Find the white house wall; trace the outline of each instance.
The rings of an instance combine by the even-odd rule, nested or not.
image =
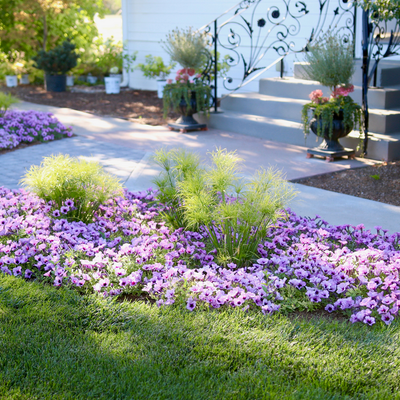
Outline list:
[[[198,29],[210,22],[225,11],[236,4],[230,0],[123,0],[124,41],[127,42],[129,52],[138,51],[137,62],[144,62],[146,55],[162,56],[166,62],[170,58],[161,47],[160,40],[165,39],[167,33],[173,29],[191,27]],[[309,13],[298,20],[301,24],[297,25],[294,19],[292,26],[297,30],[292,39],[295,48],[300,49],[307,41],[310,36],[312,28],[316,25],[319,15],[319,0],[305,0]],[[129,74],[129,86],[133,88],[151,90],[156,90],[156,81],[144,78],[141,72],[137,70]],[[274,6],[284,10],[283,5],[285,4],[283,0],[266,0],[261,2],[254,17],[254,25],[259,18],[267,19]],[[293,62],[297,60],[302,61],[301,55],[296,57],[293,53],[285,59],[285,70],[288,75],[292,75]],[[243,69],[236,67],[229,70],[229,75],[233,80],[233,85],[238,84],[241,80]],[[272,49],[265,56],[262,61],[263,66],[273,63],[278,57],[276,52]],[[241,35],[243,52],[250,52],[250,42],[246,33]],[[274,66],[260,77],[270,77],[279,76],[279,72]],[[258,78],[243,89],[247,91],[258,91]],[[293,1],[290,11],[293,15],[299,9],[295,6],[299,1]],[[247,20],[251,18],[252,7],[244,15]],[[274,25],[268,24],[262,29],[263,34]],[[220,47],[218,51],[222,54],[229,53]],[[238,25],[234,25],[238,31],[246,32]],[[339,22],[341,26],[347,23],[345,19]],[[333,7],[337,7],[337,0],[333,0]],[[326,30],[329,25],[328,20],[325,24]],[[226,16],[219,19],[222,23]],[[290,20],[290,13],[285,17]],[[224,31],[221,31],[221,39]],[[223,90],[219,94],[227,92]],[[227,26],[226,31],[231,28]],[[219,87],[223,86],[221,81]]]

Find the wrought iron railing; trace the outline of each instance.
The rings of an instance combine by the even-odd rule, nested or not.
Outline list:
[[[213,91],[213,101],[214,111],[217,112],[218,102],[218,56],[220,52],[229,56],[227,62],[230,68],[223,82],[223,88],[229,92],[237,90],[248,84],[277,63],[281,63],[281,78],[283,71],[282,62],[288,54],[306,52],[308,44],[317,39],[328,30],[338,32],[343,41],[348,43],[357,41],[355,33],[357,9],[351,0],[319,0],[313,3],[317,9],[312,9],[302,0],[243,0],[200,29],[210,34],[210,44],[214,50],[208,54],[209,59],[203,74],[203,81],[210,85]],[[369,11],[363,11],[362,20],[363,29],[362,40],[363,75],[362,96],[364,118],[363,123],[365,136],[363,153],[367,155],[369,113],[368,112],[368,88],[371,82],[376,86],[377,67],[381,59],[398,54],[400,49],[400,21],[389,22],[380,22],[378,15],[369,15]],[[266,55],[274,51],[278,57],[272,62]],[[313,16],[311,20],[305,21],[306,16]],[[232,73],[239,70],[235,78]],[[302,24],[303,19],[306,23]]]
[[[355,9],[349,0],[319,0],[317,9],[309,9],[306,3],[301,0],[281,0],[272,2],[271,0],[243,0],[200,29],[210,34],[213,51],[203,75],[205,81],[212,86],[214,95],[214,106],[216,112],[218,90],[216,77],[218,73],[218,55],[220,51],[229,56],[227,62],[230,68],[229,73],[239,70],[237,79],[230,75],[226,76],[223,81],[223,88],[228,91],[234,91],[248,84],[277,63],[282,61],[289,53],[299,53],[305,51],[308,43],[316,39],[326,30],[340,31],[342,39],[346,42],[354,41]],[[273,62],[267,62],[267,56],[271,51],[276,53],[277,59]],[[302,26],[301,20],[309,14],[313,15],[312,20]],[[281,65],[281,75],[283,70]]]
[[[372,87],[377,85],[377,73],[379,62],[383,59],[395,55],[399,55],[400,51],[400,20],[384,21],[379,21],[379,15],[375,14],[370,15],[369,10],[364,10],[362,18],[362,38],[363,60],[362,104],[364,117],[363,118],[364,143],[363,150],[364,155],[367,155],[369,124],[368,95],[368,89],[373,81]]]

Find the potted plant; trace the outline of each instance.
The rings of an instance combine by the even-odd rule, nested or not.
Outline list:
[[[167,77],[171,71],[176,65],[176,63],[171,62],[168,66],[164,64],[162,57],[149,55],[145,55],[145,63],[138,64],[136,68],[140,69],[145,77],[151,79],[157,78],[158,93],[158,97],[161,98],[163,97],[163,92],[164,88],[167,83]]]
[[[105,86],[105,90],[106,94],[116,94],[120,93],[120,87],[121,79],[119,74],[118,73],[118,67],[115,66],[110,69],[108,76],[104,78]]]
[[[177,72],[176,82],[168,81],[163,91],[164,115],[165,118],[170,109],[181,113],[181,117],[173,124],[167,124],[170,129],[177,129],[182,132],[199,129],[206,130],[207,128],[206,124],[199,124],[192,116],[197,112],[207,112],[210,106],[211,96],[211,89],[200,80],[200,75],[196,75],[196,71],[204,64],[204,60],[207,56],[208,39],[206,33],[193,32],[190,27],[186,30],[173,30],[168,34],[165,42],[162,42],[163,47],[170,56],[172,61],[179,63],[183,68]]]
[[[1,62],[1,66],[0,69],[1,75],[5,78],[7,87],[16,87],[18,84],[17,70],[17,66],[9,60],[7,56],[3,55]]]
[[[29,76],[32,73],[33,69],[33,61],[31,60],[28,61],[23,59],[19,59],[15,64],[15,69],[18,75],[19,79],[19,83],[24,85],[30,83]]]
[[[45,87],[47,91],[62,92],[66,90],[66,73],[76,66],[78,57],[75,51],[75,45],[68,41],[64,41],[62,45],[60,45],[49,51],[40,50],[33,60],[35,62],[34,67],[45,72]]]
[[[315,90],[309,95],[311,102],[303,105],[302,118],[304,133],[308,134],[310,129],[318,136],[324,137],[323,141],[319,147],[307,150],[307,157],[318,155],[326,157],[327,161],[331,161],[336,157],[347,156],[354,157],[355,151],[351,149],[346,149],[339,143],[339,138],[347,136],[357,124],[362,135],[361,117],[362,118],[361,108],[349,95],[355,88],[350,82],[354,72],[353,48],[351,43],[346,44],[339,35],[329,32],[313,45],[309,45],[304,59],[308,62],[304,65],[304,72],[307,78],[318,82],[330,88],[331,92],[330,98],[324,97],[321,90]]]
[[[102,70],[104,76],[111,77],[118,77],[121,83],[123,69],[130,71],[133,71],[133,64],[136,59],[137,53],[128,54],[126,47],[123,46],[121,42],[114,42],[113,39],[108,39],[104,42],[100,41],[97,45],[94,56],[96,65]]]

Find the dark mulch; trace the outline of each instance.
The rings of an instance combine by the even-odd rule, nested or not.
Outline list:
[[[400,206],[400,161],[394,162],[382,163],[371,166],[332,173],[325,174],[313,177],[296,180],[296,182],[306,185],[345,194],[372,200],[393,205]]]
[[[117,117],[145,124],[156,125],[163,125],[176,119],[179,115],[169,114],[169,120],[163,119],[163,108],[162,99],[158,99],[156,91],[124,89],[117,95],[107,95],[103,92],[92,93],[86,92],[82,93],[70,92],[58,93],[46,92],[42,86],[28,85],[10,89],[3,86],[2,90],[9,92],[23,100],[39,104],[70,108],[103,116]],[[395,205],[400,207],[400,161],[332,173],[298,180],[296,182],[306,185]],[[85,87],[73,87],[79,91],[89,89]]]
[[[22,100],[34,103],[52,106],[69,108],[102,116],[116,117],[144,124],[155,125],[163,125],[178,118],[177,114],[171,113],[168,120],[163,119],[163,101],[157,97],[157,91],[136,90],[123,88],[119,94],[107,94],[103,91],[99,91],[99,87],[73,87],[73,90],[89,90],[86,92],[77,92],[69,91],[60,93],[50,92],[46,92],[42,86],[28,85],[21,85],[15,88],[10,88],[2,87],[1,90],[11,93]],[[94,90],[91,94],[90,89]]]

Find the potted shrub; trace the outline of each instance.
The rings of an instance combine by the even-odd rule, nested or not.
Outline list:
[[[145,55],[145,63],[141,63],[136,66],[142,71],[142,72],[145,77],[151,79],[157,78],[158,93],[158,97],[161,98],[163,97],[163,92],[164,88],[167,83],[167,77],[171,71],[176,65],[176,63],[170,63],[168,66],[164,64],[162,57],[157,56],[153,57],[152,55]]]
[[[16,67],[15,63],[10,62],[8,58],[4,55],[3,59],[1,61],[1,68],[0,66],[1,75],[5,78],[7,87],[16,87],[18,84],[17,69],[17,65]]]
[[[98,48],[95,52],[95,60],[96,64],[101,70],[104,76],[109,77],[118,77],[121,83],[123,68],[129,71],[133,71],[132,63],[136,60],[137,52],[129,54],[121,42],[114,42],[113,39],[108,39],[103,43],[102,41],[98,43]]]
[[[324,138],[323,142],[319,147],[307,150],[307,156],[320,155],[326,157],[327,161],[331,161],[336,157],[345,156],[354,157],[355,151],[351,149],[346,149],[339,143],[339,138],[347,136],[357,124],[362,135],[361,119],[362,117],[361,108],[349,95],[355,88],[350,82],[354,72],[354,63],[352,42],[347,44],[339,36],[329,32],[313,45],[309,45],[304,59],[308,62],[304,65],[304,72],[307,78],[318,82],[330,88],[331,92],[330,98],[324,97],[321,90],[315,90],[309,95],[311,102],[304,105],[302,112],[302,121],[305,134],[311,129],[313,133]]]
[[[105,90],[106,94],[116,94],[120,93],[121,74],[120,76],[118,73],[118,67],[112,67],[109,72],[108,76],[104,78],[105,86]]]
[[[206,33],[193,32],[190,27],[186,30],[173,30],[167,36],[166,41],[162,43],[165,50],[170,56],[172,61],[179,63],[183,68],[177,72],[176,82],[168,81],[163,93],[164,111],[164,118],[170,109],[181,113],[181,117],[173,124],[168,124],[170,129],[177,129],[182,132],[198,129],[207,130],[206,124],[200,124],[193,118],[193,114],[197,112],[207,112],[210,106],[211,96],[211,89],[200,80],[200,75],[196,75],[196,70],[200,69],[204,63],[204,59],[208,56],[208,41]]]
[[[15,64],[15,68],[19,78],[19,83],[24,85],[30,83],[29,76],[32,73],[33,69],[33,61],[31,60],[28,61],[23,59],[19,59]]]
[[[66,41],[62,44],[49,51],[40,50],[33,60],[35,62],[34,67],[45,72],[45,87],[47,91],[62,92],[66,90],[66,74],[77,65],[78,56],[75,51],[75,45],[68,41]]]

